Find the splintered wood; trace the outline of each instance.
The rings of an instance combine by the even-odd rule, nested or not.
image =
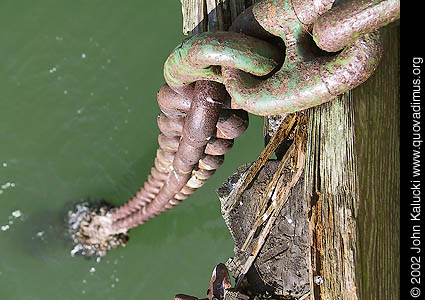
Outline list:
[[[265,222],[267,222],[260,233],[251,253],[243,266],[241,275],[244,276],[252,265],[261,249],[284,204],[288,199],[292,189],[298,181],[303,173],[305,164],[305,147],[306,135],[305,127],[307,118],[305,116],[299,114],[297,124],[295,130],[295,135],[292,144],[279,164],[278,168],[274,175],[265,192],[258,207],[262,207],[257,212],[254,225],[241,249],[242,251],[246,251],[251,243],[255,233],[260,226]],[[271,143],[280,138],[276,137],[281,135],[281,131],[285,132],[287,137],[294,124],[296,115],[290,117],[289,125],[284,121],[270,142]],[[293,171],[292,179],[284,185],[283,178],[283,167],[290,167]],[[263,156],[261,156],[253,165],[264,165]],[[242,194],[245,189],[248,185],[245,181],[237,195]],[[253,169],[249,168],[248,173]],[[294,166],[290,165],[295,162]]]
[[[252,283],[252,270],[257,269],[264,283],[274,285],[276,295],[301,297],[309,292],[308,265],[309,257],[307,211],[307,204],[304,200],[301,180],[304,174],[307,118],[305,114],[299,113],[287,117],[275,134],[258,159],[249,166],[241,167],[218,191],[222,206],[222,213],[228,227],[235,241],[235,257],[231,259],[228,265],[233,275],[237,278],[236,287],[241,288],[244,284],[245,275]],[[269,159],[271,154],[270,149],[276,149],[275,143],[280,144],[283,136],[288,147],[281,161]]]
[[[259,170],[263,167],[266,162],[276,150],[285,138],[287,138],[293,127],[295,123],[297,118],[297,114],[292,114],[287,116],[283,121],[279,128],[265,148],[263,150],[260,155],[257,159],[250,167],[247,172],[243,175],[243,179],[240,184],[242,185],[237,189],[233,189],[228,198],[232,200],[225,205],[225,209],[230,211],[236,204],[242,194],[257,174]]]
[[[266,213],[262,216],[257,216],[257,218],[260,217],[259,220],[267,222],[258,237],[258,240],[253,248],[248,259],[245,263],[242,269],[242,276],[246,274],[256,258],[264,243],[275,221],[278,216],[281,209],[288,199],[292,188],[298,181],[302,174],[304,170],[305,159],[305,155],[299,146],[297,153],[297,157],[298,156],[295,174],[293,176],[291,181],[287,183],[284,187],[280,189],[276,198],[268,208]],[[247,239],[245,249],[249,247],[247,246],[251,241],[256,229],[263,223],[259,222],[257,226],[251,230],[252,234],[250,232],[250,239]]]

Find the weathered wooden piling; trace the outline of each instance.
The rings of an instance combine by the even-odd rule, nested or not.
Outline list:
[[[310,249],[308,254],[310,290],[308,297],[312,300],[352,300],[363,299],[384,300],[399,299],[400,239],[399,217],[400,213],[400,200],[399,185],[400,177],[399,164],[400,160],[399,147],[400,112],[399,93],[399,25],[390,25],[382,29],[384,56],[375,74],[362,85],[344,95],[338,100],[310,109],[306,113],[308,117],[305,174],[301,177],[305,184],[303,196],[297,200],[304,202],[306,209],[305,220],[308,224]],[[200,1],[196,0],[182,0],[183,30],[185,34],[203,32],[209,27],[213,29],[226,30],[234,19],[247,7],[258,1],[231,0],[227,1],[217,0]],[[270,135],[273,131],[271,127],[283,119],[278,117],[267,117],[265,123],[265,133]]]

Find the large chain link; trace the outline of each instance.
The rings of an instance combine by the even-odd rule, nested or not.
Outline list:
[[[164,76],[169,86],[177,91],[186,85],[197,80],[213,80],[224,84],[232,99],[232,108],[240,108],[257,115],[274,115],[299,111],[334,99],[339,95],[361,84],[369,78],[378,65],[382,50],[376,29],[399,18],[400,0],[368,1],[355,0],[344,2],[332,9],[333,0],[268,0],[256,4],[241,16],[230,29],[238,32],[221,32],[200,34],[186,40],[174,50],[167,60],[164,67]],[[280,49],[262,40],[266,35],[259,29],[253,29],[256,24],[273,35],[282,39],[287,49]],[[339,53],[318,55],[316,46],[325,51]],[[260,77],[274,71],[273,75],[265,79]],[[250,27],[244,27],[244,23],[251,23]]]

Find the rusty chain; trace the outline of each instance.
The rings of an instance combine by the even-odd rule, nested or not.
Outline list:
[[[400,0],[361,0],[345,1],[333,8],[334,0],[267,0],[258,3],[245,10],[235,21],[228,32],[206,32],[191,37],[182,42],[169,56],[164,66],[164,76],[167,83],[159,90],[157,99],[162,113],[158,117],[158,126],[162,133],[158,136],[159,147],[152,171],[143,187],[128,202],[112,211],[113,224],[116,229],[131,228],[143,223],[184,200],[205,182],[223,162],[223,155],[233,146],[233,139],[241,135],[248,127],[248,112],[262,116],[296,112],[331,100],[366,81],[378,66],[382,51],[377,29],[399,18],[400,14]]]

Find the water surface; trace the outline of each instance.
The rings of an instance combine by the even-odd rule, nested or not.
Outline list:
[[[219,202],[214,191],[239,165],[255,159],[262,149],[261,118],[251,117],[249,130],[235,142],[234,148],[226,157],[225,163],[202,189],[169,212],[131,231],[128,247],[114,250],[99,261],[70,256],[71,246],[65,234],[64,218],[68,209],[76,202],[86,199],[105,199],[117,205],[130,198],[143,183],[152,165],[157,145],[156,116],[159,112],[155,99],[156,93],[163,83],[162,68],[165,59],[184,37],[181,33],[181,7],[179,1],[87,1],[74,0],[6,1],[0,2],[0,287],[0,299],[172,299],[175,294],[182,292],[204,297],[212,269],[217,263],[225,261],[233,252],[233,243],[219,212]]]

